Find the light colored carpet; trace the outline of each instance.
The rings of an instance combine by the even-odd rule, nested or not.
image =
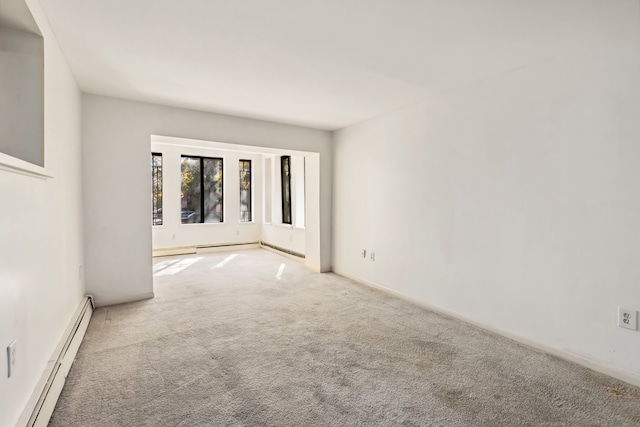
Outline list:
[[[640,426],[640,391],[624,383],[369,288],[333,274],[314,274],[300,264],[264,250],[250,250],[238,252],[156,258],[155,299],[146,301],[97,309],[49,425],[54,426],[541,426]]]

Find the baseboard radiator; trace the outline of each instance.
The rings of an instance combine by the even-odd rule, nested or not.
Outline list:
[[[244,243],[211,244],[205,245],[201,245],[177,247],[161,248],[153,249],[152,254],[153,257],[158,257],[176,255],[181,255],[194,254],[208,252],[213,252],[229,250],[259,248],[259,242],[246,242]]]
[[[259,241],[260,245],[263,246],[267,247],[272,249],[286,254],[291,255],[298,258],[305,259],[305,255],[285,248],[275,245],[263,241]]]
[[[46,427],[53,413],[57,401],[65,383],[69,371],[84,337],[86,331],[94,309],[93,297],[86,296],[77,311],[74,319],[67,329],[56,352],[52,358],[56,358],[51,372],[48,378],[27,424],[28,427]]]

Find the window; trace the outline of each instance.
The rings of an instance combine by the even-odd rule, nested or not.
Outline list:
[[[223,222],[223,159],[188,156],[182,156],[181,167],[182,178],[181,193],[181,223],[216,223]]]
[[[240,222],[248,222],[252,221],[252,211],[251,188],[251,160],[239,160],[240,204]]]
[[[291,203],[291,175],[290,170],[291,160],[290,156],[281,156],[281,178],[282,200],[282,223],[287,224],[292,224]]]
[[[162,188],[163,184],[162,179],[162,154],[158,153],[152,153],[152,225],[163,225],[162,206]]]

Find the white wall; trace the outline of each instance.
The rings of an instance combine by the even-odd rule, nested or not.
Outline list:
[[[152,226],[153,249],[205,245],[215,245],[259,242],[261,236],[262,198],[262,182],[261,177],[262,155],[248,152],[189,147],[176,145],[152,143],[151,150],[163,154],[163,225]],[[181,171],[181,155],[223,158],[223,223],[181,224],[181,197],[180,192],[182,180]],[[239,159],[251,161],[252,172],[253,214],[253,222],[240,222]]]
[[[80,125],[81,103],[80,93],[73,77],[69,70],[37,1],[28,1],[29,5],[42,31],[45,41],[45,172],[52,177],[46,179],[0,170],[0,192],[1,196],[0,227],[0,426],[14,426],[41,378],[56,347],[81,300],[84,290],[79,267],[83,264],[82,245],[82,214],[80,152]],[[13,339],[17,339],[17,368],[14,376],[7,378],[5,348]]]
[[[306,254],[306,230],[303,228],[299,228],[286,224],[263,224],[262,231],[261,240],[268,244],[304,255]]]
[[[93,95],[83,95],[83,160],[86,276],[88,292],[92,292],[100,305],[151,296],[152,288],[151,262],[152,240],[149,222],[151,185],[150,174],[150,135],[159,135],[235,144],[314,152],[320,158],[317,170],[320,180],[314,189],[320,204],[316,217],[318,225],[318,264],[323,271],[331,270],[331,163],[332,155],[331,134],[327,132],[292,126],[116,99]]]
[[[445,93],[419,105],[385,115],[336,132],[334,149],[334,242],[333,261],[334,271],[385,287],[454,314],[595,365],[640,384],[640,333],[616,327],[616,307],[620,305],[640,310],[640,89],[640,34],[636,8],[630,18],[621,16],[618,34],[602,34],[582,44],[582,48]],[[361,248],[376,252],[376,261],[360,259]]]
[[[304,255],[307,253],[306,242],[307,229],[304,227],[305,205],[304,189],[306,179],[313,181],[313,177],[306,177],[304,168],[305,156],[290,156],[291,162],[290,168],[291,190],[292,224],[282,224],[281,155],[265,156],[264,162],[271,162],[271,167],[264,167],[265,172],[270,174],[269,178],[265,178],[265,194],[271,194],[271,203],[265,203],[265,209],[271,209],[270,214],[266,215],[262,228],[261,240],[266,243]],[[271,185],[270,191],[266,189],[267,184]]]

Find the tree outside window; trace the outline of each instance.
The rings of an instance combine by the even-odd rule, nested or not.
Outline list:
[[[251,187],[251,160],[239,160],[240,186],[240,222],[248,222],[252,221],[252,210]]]
[[[223,222],[223,159],[189,156],[182,156],[181,167],[182,178],[181,191],[181,220],[182,224],[191,223],[214,223]]]
[[[152,165],[151,163],[152,171],[152,225],[163,225],[162,204],[162,154],[158,153],[152,153]]]

